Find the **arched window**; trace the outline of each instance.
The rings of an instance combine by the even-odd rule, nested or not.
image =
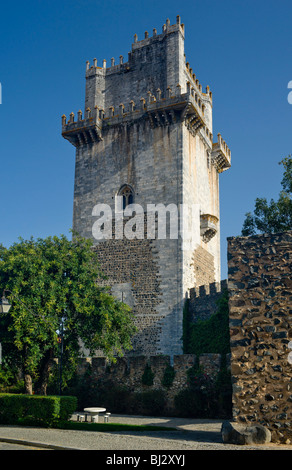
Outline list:
[[[119,196],[122,196],[123,198],[123,210],[130,204],[134,203],[134,193],[132,188],[128,185],[123,185],[125,186],[122,186],[119,192]]]

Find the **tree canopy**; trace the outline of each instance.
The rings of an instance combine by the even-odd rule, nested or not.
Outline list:
[[[242,236],[249,236],[258,233],[273,233],[291,230],[292,226],[292,159],[291,154],[287,156],[278,163],[284,166],[284,171],[281,183],[282,187],[277,201],[271,199],[269,203],[266,198],[257,198],[255,201],[255,206],[253,214],[250,212],[246,213],[242,231]]]
[[[66,370],[75,369],[77,360],[81,353],[80,342],[92,356],[100,349],[109,360],[115,360],[115,356],[123,355],[124,351],[131,348],[131,339],[136,330],[130,308],[113,297],[105,285],[106,281],[100,270],[98,260],[91,241],[76,237],[71,241],[64,236],[42,239],[20,240],[9,248],[0,246],[0,286],[6,290],[8,298],[12,304],[9,314],[1,317],[0,340],[2,344],[2,354],[4,361],[22,368],[25,379],[27,393],[40,393],[45,394],[49,376],[54,360],[58,355],[58,337],[60,333],[60,323],[64,322],[64,366]]]

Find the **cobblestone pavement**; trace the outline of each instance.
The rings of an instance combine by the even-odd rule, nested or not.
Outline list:
[[[77,431],[39,428],[11,426],[0,426],[0,441],[23,444],[29,444],[35,447],[47,446],[52,449],[60,449],[118,451],[123,450],[135,451],[150,450],[166,451],[221,450],[292,450],[292,446],[277,445],[273,444],[258,446],[240,446],[223,444],[221,437],[221,429],[222,421],[216,420],[189,420],[177,418],[138,417],[117,415],[112,415],[111,422],[119,423],[161,425],[166,426],[166,431],[134,432],[136,431],[108,432]],[[167,427],[177,427],[175,431],[167,430]]]

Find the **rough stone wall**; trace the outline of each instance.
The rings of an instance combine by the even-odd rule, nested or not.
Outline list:
[[[218,308],[217,303],[220,298],[225,290],[227,290],[228,286],[227,280],[224,280],[219,283],[214,282],[207,285],[204,285],[190,289],[189,306],[189,312],[190,316],[189,318],[192,323],[196,323],[199,319],[204,321],[210,318],[214,314],[215,314]]]
[[[251,423],[256,422],[267,426],[272,433],[272,441],[292,442],[292,365],[288,358],[292,336],[292,281],[291,277],[292,253],[292,231],[269,235],[265,234],[249,237],[236,237],[228,239],[228,273],[231,349],[231,368],[233,384],[233,405],[235,421]]]
[[[200,246],[198,246],[193,255],[193,261],[192,265],[196,281],[195,286],[201,286],[206,285],[215,281],[214,257],[207,250]]]
[[[133,310],[135,318],[135,324],[138,329],[138,333],[134,337],[132,341],[133,346],[133,350],[137,355],[142,354],[153,355],[159,351],[159,343],[162,332],[162,318],[159,314],[157,308],[162,299],[162,293],[160,285],[159,268],[157,261],[157,253],[155,250],[155,241],[145,239],[141,240],[134,239],[130,240],[125,239],[121,240],[114,240],[100,242],[94,248],[98,255],[100,265],[102,272],[109,278],[104,282],[111,287],[113,295],[130,306]]]
[[[197,363],[197,359],[195,355],[191,354],[184,354],[171,357],[166,355],[154,356],[141,356],[117,358],[117,363],[109,365],[104,357],[95,357],[91,359],[82,359],[79,363],[78,374],[82,375],[86,372],[89,362],[91,365],[91,371],[92,383],[106,383],[110,382],[118,386],[126,387],[131,392],[139,392],[162,389],[166,392],[167,408],[170,412],[174,412],[174,398],[177,393],[187,388],[188,384],[187,372]],[[202,354],[198,359],[198,363],[205,373],[215,380],[220,370],[221,358],[220,354]],[[170,388],[166,388],[162,383],[166,367],[172,365],[175,374],[173,382]],[[150,365],[151,369],[154,374],[153,385],[143,385],[142,378],[146,365]]]

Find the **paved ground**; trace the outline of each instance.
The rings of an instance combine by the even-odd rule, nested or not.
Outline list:
[[[68,450],[97,450],[110,451],[108,455],[112,455],[112,451],[130,451],[142,451],[147,450],[156,451],[171,451],[171,453],[178,451],[209,450],[292,450],[292,446],[283,446],[271,444],[264,446],[239,446],[223,444],[221,437],[221,429],[222,421],[216,420],[190,420],[178,418],[164,418],[136,416],[112,415],[110,421],[117,423],[161,425],[166,427],[166,431],[133,432],[135,431],[112,432],[100,433],[102,432],[80,431],[60,430],[0,425],[0,442],[29,445],[35,448],[44,448]],[[167,430],[167,427],[175,427],[176,431]]]

